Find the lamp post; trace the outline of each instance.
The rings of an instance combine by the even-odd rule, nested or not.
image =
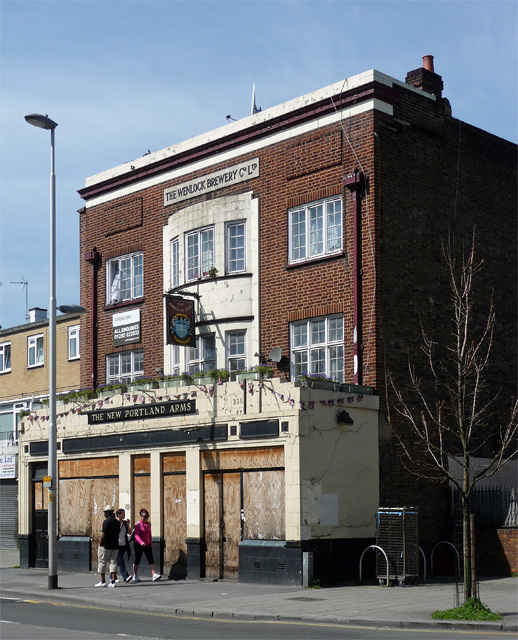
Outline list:
[[[48,441],[48,474],[51,480],[48,496],[48,589],[58,589],[57,562],[57,450],[56,425],[56,189],[54,163],[54,149],[55,129],[58,125],[46,115],[31,114],[24,117],[30,125],[51,131],[51,160],[50,183],[50,287],[49,310],[49,414]]]

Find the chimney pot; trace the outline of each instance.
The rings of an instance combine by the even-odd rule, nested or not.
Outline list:
[[[424,56],[423,57],[423,68],[429,71],[434,72],[434,62],[433,64],[434,56],[432,55],[426,55]]]

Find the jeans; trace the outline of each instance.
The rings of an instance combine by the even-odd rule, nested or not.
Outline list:
[[[126,552],[126,546],[119,546],[117,557],[117,562],[120,574],[123,580],[127,579],[129,575],[127,572],[125,564],[124,556]]]

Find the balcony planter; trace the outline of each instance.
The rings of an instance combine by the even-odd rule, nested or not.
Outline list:
[[[172,377],[160,379],[158,384],[159,388],[173,388],[183,386],[187,384],[181,377]]]
[[[159,388],[158,387],[158,382],[152,378],[140,378],[132,381],[130,385],[128,385],[128,390],[131,392],[145,391]]]
[[[127,390],[127,386],[123,384],[119,383],[115,383],[111,384],[103,385],[97,387],[96,392],[99,398],[105,398],[110,397],[116,394],[122,394]]]
[[[259,372],[255,371],[248,371],[250,372],[245,372],[237,373],[235,377],[237,381],[244,381],[261,380]]]
[[[317,389],[331,391],[341,391],[342,384],[338,382],[330,380],[320,377],[301,377],[299,382],[300,387],[307,388]]]

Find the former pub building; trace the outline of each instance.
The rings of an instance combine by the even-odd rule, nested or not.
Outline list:
[[[386,370],[404,382],[409,354],[419,354],[422,322],[434,325],[438,342],[448,327],[448,283],[441,249],[450,241],[459,249],[475,235],[478,253],[486,261],[481,296],[493,294],[500,325],[494,343],[496,383],[510,396],[516,388],[516,145],[455,119],[430,55],[401,82],[373,69],[88,178],[80,193],[86,204],[80,213],[81,304],[89,311],[81,318],[81,386],[99,389],[96,399],[64,408],[58,418],[59,536],[92,536],[92,562],[94,566],[104,503],[123,506],[135,522],[140,507],[150,510],[155,545],[164,575],[301,583],[304,567],[313,563],[315,577],[324,581],[357,575],[359,555],[374,540],[378,507],[412,505],[419,510],[420,544],[427,552],[437,541],[449,538],[446,487],[414,479],[403,466],[387,419]],[[22,528],[30,546],[34,492],[40,489],[33,468],[44,461],[45,422],[36,417],[26,424],[20,472]]]

